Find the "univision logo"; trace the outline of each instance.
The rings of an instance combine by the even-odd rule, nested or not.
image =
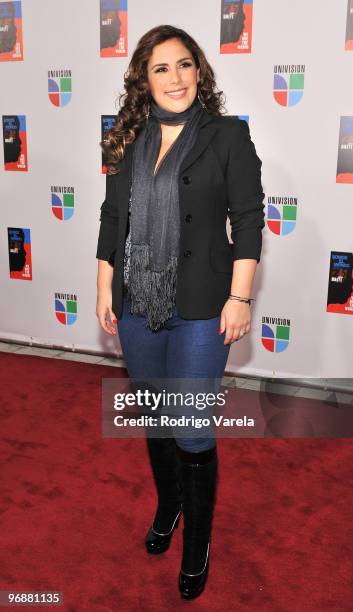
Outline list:
[[[262,344],[269,352],[281,352],[287,349],[289,342],[290,320],[277,317],[262,316]]]
[[[277,103],[285,107],[297,105],[303,97],[304,89],[304,79],[305,65],[275,65],[274,68],[273,95]]]
[[[294,229],[296,224],[297,214],[297,197],[286,197],[268,196],[267,217],[267,225],[271,232],[277,235],[289,235]]]
[[[53,105],[58,107],[65,106],[70,102],[72,94],[72,85],[71,70],[48,70],[48,94],[49,98]]]
[[[64,325],[71,325],[76,322],[77,316],[77,296],[74,294],[61,293],[57,292],[55,294],[55,312],[57,320]]]
[[[75,203],[74,198],[74,187],[51,186],[51,208],[54,215],[57,219],[62,220],[69,220],[73,216],[74,212],[74,207]]]

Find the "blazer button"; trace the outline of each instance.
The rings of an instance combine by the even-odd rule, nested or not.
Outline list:
[[[184,184],[189,185],[191,182],[191,180],[189,176],[183,176],[182,179],[184,183]]]
[[[191,222],[192,219],[192,215],[191,214],[187,214],[185,217],[185,222],[187,222],[187,223]]]
[[[190,257],[191,253],[191,251],[189,250],[185,250],[184,253],[184,257]]]

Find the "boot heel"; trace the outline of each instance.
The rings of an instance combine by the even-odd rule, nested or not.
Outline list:
[[[209,554],[210,542],[208,545],[206,556],[206,560],[203,569],[199,572],[194,574],[190,574],[184,573],[181,569],[179,576],[179,590],[182,598],[187,599],[191,599],[195,598],[201,594],[203,590],[207,580],[209,567]]]
[[[174,530],[178,527],[182,511],[180,508],[179,512],[174,521],[171,530],[165,534],[161,534],[153,530],[153,526],[150,528],[145,539],[145,543],[146,547],[148,553],[153,554],[159,554],[165,552],[169,547],[172,537]]]

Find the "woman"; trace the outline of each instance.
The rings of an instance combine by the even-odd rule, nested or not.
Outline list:
[[[222,378],[231,344],[250,332],[250,296],[256,266],[260,259],[264,221],[261,164],[250,137],[247,122],[221,114],[222,92],[216,92],[214,74],[201,49],[185,31],[166,25],[151,29],[139,41],[125,76],[125,99],[108,140],[101,143],[107,159],[106,197],[101,207],[100,228],[98,243],[97,316],[102,327],[108,334],[116,334],[116,322],[128,374],[133,379],[173,379],[173,384],[186,392],[185,379],[216,391]],[[184,521],[182,561],[179,576],[179,591],[184,598],[194,598],[203,591],[208,573],[210,540],[217,473],[217,453],[214,433],[211,427],[197,437],[191,429],[161,428],[147,437],[147,444],[158,495],[157,511],[145,541],[148,553],[159,554],[167,549],[182,512]],[[229,244],[226,229],[227,213],[231,221],[233,246]]]

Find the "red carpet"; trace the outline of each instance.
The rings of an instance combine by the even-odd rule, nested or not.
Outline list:
[[[194,610],[285,611],[352,610],[353,592],[353,481],[352,440],[345,439],[218,439],[220,469],[209,577],[205,592],[193,602],[185,602],[178,596],[177,583],[181,553],[182,521],[174,537],[171,547],[164,555],[152,557],[145,552],[143,540],[155,511],[155,493],[144,439],[106,439],[101,436],[100,384],[102,377],[127,376],[125,370],[70,361],[1,353],[1,500],[0,590],[63,590],[65,612],[97,612],[180,609],[190,606]]]

